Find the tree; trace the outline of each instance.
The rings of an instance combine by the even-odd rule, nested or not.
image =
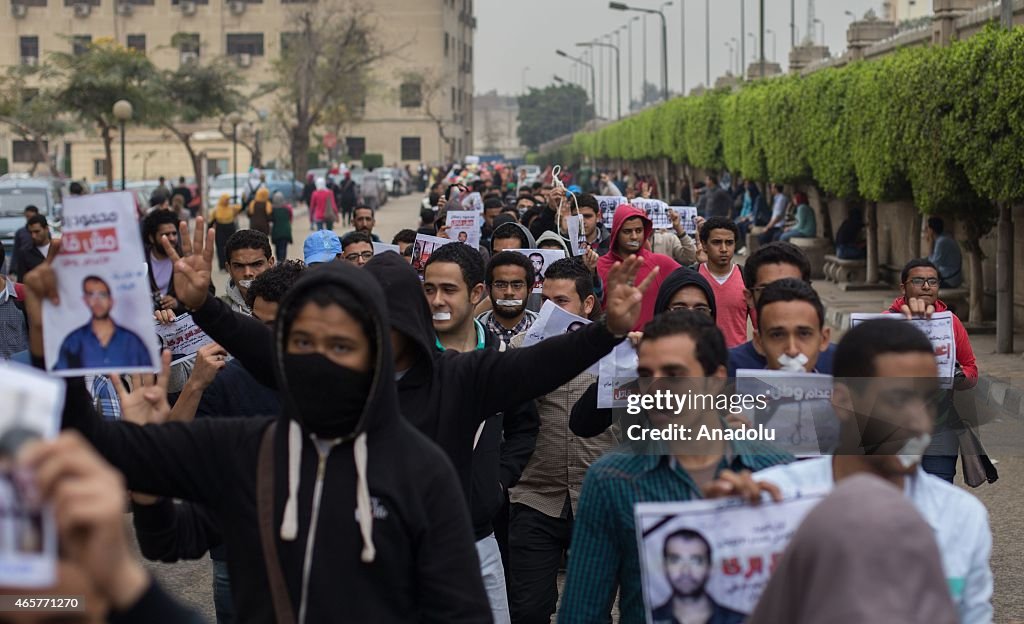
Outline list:
[[[52,175],[56,176],[60,173],[48,156],[47,147],[50,140],[69,131],[69,124],[61,118],[59,109],[54,99],[49,95],[29,86],[29,82],[34,79],[41,79],[49,72],[48,68],[18,65],[9,67],[5,75],[0,78],[0,122],[8,126],[19,139],[29,142],[34,146],[33,161],[30,173],[34,174],[39,164],[45,164]]]
[[[549,85],[542,89],[530,88],[528,93],[519,97],[518,134],[521,143],[533,150],[539,149],[540,144],[560,136],[576,132],[594,117],[594,108],[588,101],[586,90],[574,84]]]
[[[355,110],[362,107],[365,90],[349,88],[354,84],[365,84],[374,65],[390,53],[378,39],[370,11],[363,6],[342,0],[305,4],[291,15],[283,30],[290,33],[280,57],[273,64],[274,80],[260,87],[275,92],[277,96],[276,114],[282,119],[288,130],[288,140],[293,170],[297,179],[306,163],[312,130],[323,122],[328,111]]]
[[[645,82],[642,87],[641,92],[641,97],[638,99],[632,99],[630,103],[630,110],[639,110],[650,104],[658,102],[662,100],[662,92],[661,88],[650,82]]]
[[[152,124],[167,130],[179,140],[188,153],[192,164],[199,196],[203,197],[203,178],[201,158],[192,143],[194,137],[192,125],[204,120],[219,117],[240,108],[243,101],[242,94],[236,89],[243,81],[225,59],[220,59],[203,66],[197,62],[182,63],[178,69],[160,72],[154,86],[158,94],[157,101],[158,112],[151,120]]]
[[[112,131],[119,123],[112,113],[114,102],[124,99],[133,105],[133,122],[147,123],[160,108],[154,85],[158,78],[158,72],[145,54],[123,46],[109,38],[101,38],[91,42],[81,54],[51,53],[51,58],[56,68],[59,85],[53,95],[56,104],[62,109],[68,111],[85,124],[96,127],[103,139],[108,187],[113,188]]]

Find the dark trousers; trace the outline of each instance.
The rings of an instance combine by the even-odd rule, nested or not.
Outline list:
[[[225,271],[227,265],[226,250],[226,244],[228,239],[237,229],[235,223],[230,223],[224,224],[220,223],[216,223],[215,228],[215,237],[217,254],[220,268]]]
[[[281,239],[274,241],[276,261],[281,262],[287,259],[287,250],[289,243],[288,239]]]
[[[762,246],[778,240],[782,233],[782,227],[777,227],[770,230],[767,230],[759,235],[759,242]]]
[[[563,556],[570,546],[573,522],[572,511],[567,502],[561,518],[552,518],[526,505],[511,504],[509,531],[509,565],[511,574],[509,584],[511,618],[514,624],[548,624],[555,610],[558,598],[557,579]]]
[[[932,441],[922,458],[921,465],[924,471],[953,484],[956,473],[956,469],[959,452],[959,441],[956,430],[945,428],[935,433]]]

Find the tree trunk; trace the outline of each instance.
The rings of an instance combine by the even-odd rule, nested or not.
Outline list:
[[[304,174],[307,161],[310,142],[309,135],[309,129],[303,125],[295,125],[291,131],[291,147],[290,151],[292,160],[292,168],[294,179],[300,180],[305,178],[300,176],[300,172]]]
[[[977,245],[971,245],[967,250],[969,265],[969,298],[968,302],[969,306],[968,322],[971,324],[978,324],[982,322],[983,318],[983,295],[984,291],[983,276],[983,259],[980,249]]]
[[[108,190],[114,190],[113,177],[112,144],[112,138],[110,134],[110,126],[105,124],[101,124],[101,135],[103,140],[105,157],[105,165]]]
[[[196,194],[200,197],[199,212],[196,214],[205,214],[206,201],[204,192],[205,182],[203,178],[202,165],[202,160],[191,145],[190,140],[184,140],[183,143],[188,153],[193,166],[194,178],[196,182]]]
[[[879,280],[878,238],[877,223],[877,202],[872,201],[867,203],[866,208],[865,222],[867,243],[866,272],[866,283],[871,284],[877,284]]]
[[[1013,353],[1013,334],[1014,298],[1013,267],[1014,255],[1013,242],[1014,226],[1012,216],[1012,206],[1009,201],[1000,202],[999,213],[996,272],[997,308],[996,322],[997,346],[997,353]]]

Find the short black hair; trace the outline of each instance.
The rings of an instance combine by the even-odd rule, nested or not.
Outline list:
[[[779,183],[774,183],[773,186],[774,190],[778,193],[782,193],[784,190],[784,185]]]
[[[371,216],[375,216],[375,211],[371,207],[364,204],[357,204],[353,210],[353,216],[356,211],[363,210],[368,210],[371,212]]]
[[[415,231],[411,229],[401,229],[393,238],[391,244],[396,245],[400,243],[414,243],[417,235]]]
[[[699,233],[699,237],[702,243],[707,243],[712,230],[717,229],[724,229],[732,232],[737,241],[739,237],[739,232],[738,227],[733,220],[727,217],[722,217],[716,216],[706,220],[702,226]]]
[[[184,184],[185,183],[185,179],[184,176],[180,176],[179,178],[179,182],[180,184]]]
[[[689,310],[677,310],[659,314],[644,326],[641,343],[675,335],[687,335],[694,341],[696,346],[696,357],[703,369],[705,376],[713,375],[720,367],[728,367],[728,352],[723,334],[711,317],[705,314]]]
[[[301,260],[285,260],[278,263],[255,278],[246,293],[245,299],[247,304],[251,309],[257,297],[272,303],[279,303],[301,275],[306,266]]]
[[[149,213],[143,220],[143,231],[144,243],[148,246],[153,244],[150,239],[155,237],[157,232],[162,225],[169,224],[174,225],[177,230],[179,223],[179,219],[177,214],[170,211],[158,210]]]
[[[435,211],[429,208],[422,208],[420,211],[420,219],[421,223],[431,225],[434,223],[435,217]],[[432,205],[436,205],[436,202],[432,202]]]
[[[485,282],[487,287],[491,286],[493,279],[493,272],[497,267],[514,265],[524,269],[526,273],[525,281],[531,289],[535,279],[535,272],[532,262],[525,256],[517,252],[509,251],[503,251],[492,256],[486,267]]]
[[[709,174],[705,177],[711,182],[709,183],[713,186],[717,186],[719,183],[718,176],[715,174]]]
[[[891,353],[921,353],[934,354],[934,348],[927,336],[911,324],[887,319],[874,319],[860,323],[845,333],[835,351],[833,361],[833,375],[837,378],[852,378],[873,377],[875,373],[875,360],[878,356]]]
[[[107,281],[103,278],[97,275],[89,275],[82,280],[82,287],[84,291],[85,284],[91,281],[101,282],[106,288],[109,294],[112,291]]]
[[[371,359],[375,360],[379,346],[376,341],[376,334],[373,320],[368,309],[354,292],[336,283],[329,283],[306,288],[299,294],[291,302],[282,319],[285,337],[289,334],[292,325],[303,308],[309,303],[313,303],[322,308],[337,304],[357,321],[360,325],[369,342],[371,350]]]
[[[545,275],[545,281],[552,280],[572,280],[575,284],[575,289],[582,303],[588,296],[594,295],[594,283],[593,274],[585,265],[573,258],[562,258],[551,264],[548,268]]]
[[[343,250],[352,244],[361,243],[366,243],[372,245],[373,241],[371,236],[367,233],[362,231],[354,231],[348,233],[342,237],[340,242]],[[412,240],[415,241],[415,235]]]
[[[932,216],[927,219],[927,227],[933,230],[937,234],[942,234],[944,231],[944,222],[942,218],[936,216]]]
[[[455,242],[441,246],[433,251],[424,267],[424,273],[429,266],[438,262],[446,262],[453,263],[459,266],[465,283],[468,289],[472,290],[475,286],[484,282],[486,270],[482,256],[477,250],[468,245]]]
[[[595,196],[588,193],[576,194],[576,202],[579,208],[583,208],[585,207],[593,209],[600,216],[600,209],[599,204]]]
[[[824,308],[820,298],[815,290],[804,281],[792,278],[783,278],[766,285],[757,302],[755,307],[759,319],[763,318],[762,312],[764,307],[773,303],[795,301],[803,301],[812,305],[817,313],[819,322],[819,329],[824,326]]]
[[[169,201],[169,196],[164,192],[153,192],[149,198],[149,207],[151,208],[160,206],[165,203]]]
[[[798,268],[804,281],[810,284],[811,278],[811,269],[809,260],[802,250],[791,243],[784,241],[776,241],[760,247],[749,256],[743,268],[743,279],[747,289],[753,289],[757,284],[757,274],[762,265],[787,264]]]
[[[84,194],[84,188],[80,182],[76,181],[72,181],[69,185],[69,193],[76,196]]]
[[[663,557],[667,556],[667,546],[670,541],[674,539],[683,539],[689,541],[699,541],[704,545],[708,555],[709,563],[712,551],[709,541],[700,533],[691,529],[679,529],[666,536],[663,545]]]
[[[41,225],[44,229],[49,227],[45,215],[37,213],[28,219],[26,223],[26,227],[33,225]]]
[[[28,213],[30,212],[34,214],[39,214],[39,210],[37,206],[33,205],[30,204],[25,207],[23,213]]]
[[[268,260],[272,257],[272,251],[269,237],[261,231],[250,229],[242,229],[231,234],[225,244],[225,257],[230,264],[233,252],[244,249],[249,249],[261,251]]]
[[[909,274],[912,269],[924,267],[934,269],[937,275],[941,275],[936,265],[927,258],[917,258],[909,261],[903,268],[901,272],[901,284],[905,284],[908,280]]]
[[[524,249],[529,247],[528,240],[524,231],[518,227],[503,227],[499,228],[496,228],[492,236],[492,248],[494,240],[502,240],[515,238],[520,241],[520,248]]]
[[[490,197],[483,201],[483,207],[485,211],[490,209],[497,208],[502,208],[504,204],[500,197]]]

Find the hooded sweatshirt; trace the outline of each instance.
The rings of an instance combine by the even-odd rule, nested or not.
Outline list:
[[[570,249],[566,241],[559,235],[554,232],[546,231],[539,236],[536,240],[537,249],[538,247],[539,249],[542,242],[548,241],[557,243],[565,253],[565,257],[570,258],[572,257]]]
[[[391,351],[389,314],[381,288],[369,274],[346,263],[328,263],[304,275],[282,301],[273,332],[254,319],[232,314],[244,327],[261,329],[263,351],[281,393],[283,410],[277,420],[272,443],[274,480],[272,529],[280,568],[297,622],[491,622],[491,614],[481,579],[468,514],[451,465],[442,451],[400,416]],[[130,489],[195,501],[206,506],[222,529],[238,620],[244,622],[275,622],[257,511],[257,458],[264,433],[275,418],[207,419],[141,427],[130,423],[102,421],[95,413],[82,381],[70,380],[63,424],[79,429],[126,476]],[[327,444],[313,436],[299,420],[298,401],[290,392],[284,364],[285,323],[298,296],[332,283],[354,294],[370,313],[375,351],[368,397],[353,433]],[[206,305],[224,311],[225,307],[211,296]]]
[[[645,246],[652,235],[653,229],[652,223],[643,210],[628,204],[621,204],[615,211],[611,236],[611,249],[607,254],[599,258],[597,268],[599,276],[603,284],[607,285],[609,271],[616,262],[621,262],[627,257],[620,254],[617,247],[619,231],[626,220],[640,216],[644,225],[644,238],[640,248],[636,255],[643,259],[643,265],[639,268],[635,280],[637,284],[641,283],[656,266],[660,269],[659,274],[653,281],[643,296],[641,317],[632,330],[640,331],[646,323],[653,319],[657,294],[662,282],[674,271],[681,266],[670,257],[648,251]]]
[[[708,300],[712,318],[716,317],[717,312],[714,293],[710,285],[705,278],[696,271],[686,267],[675,270],[667,276],[658,289],[655,304],[655,314],[668,310],[672,297],[685,286],[697,286],[704,292]]]
[[[491,258],[495,255],[494,248],[494,238],[502,238],[503,234],[498,234],[503,232],[512,227],[522,233],[526,240],[527,245],[526,249],[532,249],[536,248],[537,243],[530,231],[524,226],[515,222],[507,222],[496,226],[489,242],[490,247],[489,249]],[[535,313],[539,311],[543,304],[543,299],[541,294],[531,292],[527,299],[527,309]]]

